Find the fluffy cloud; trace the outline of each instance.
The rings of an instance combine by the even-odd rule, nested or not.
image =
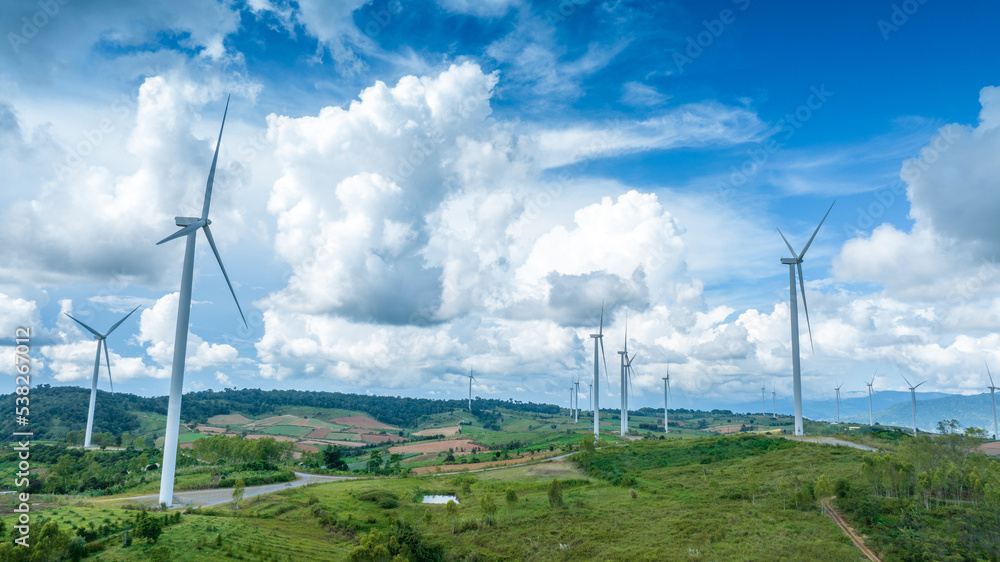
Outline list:
[[[159,378],[169,377],[173,356],[179,293],[170,293],[157,300],[153,306],[141,312],[137,341],[146,346],[146,353],[159,367],[150,375]],[[229,344],[211,344],[189,330],[187,343],[186,372],[191,372],[215,368],[220,366],[236,364],[239,360],[237,350]]]

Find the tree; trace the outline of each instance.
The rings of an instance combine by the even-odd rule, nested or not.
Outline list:
[[[455,516],[457,512],[457,503],[453,500],[449,499],[446,505],[446,511],[452,520],[453,525],[452,530],[453,535],[455,531],[455,526],[454,522]]]
[[[148,543],[155,543],[162,532],[162,524],[160,520],[151,516],[144,510],[136,513],[136,525],[134,534],[138,538],[146,538]]]
[[[234,488],[232,494],[232,499],[238,511],[239,505],[243,498],[245,491],[245,483],[242,478],[238,478],[234,484]]]
[[[133,448],[140,450],[147,448],[146,442],[144,438],[140,436],[135,439],[133,443]]]
[[[423,521],[425,525],[429,526],[432,520],[432,515],[429,508],[426,508],[423,517]]]
[[[347,463],[342,459],[342,452],[339,446],[333,446],[328,444],[322,452],[324,463],[328,469],[334,470],[347,471],[348,469]]]
[[[491,494],[487,493],[482,497],[480,502],[482,510],[487,517],[487,524],[491,525],[493,517],[497,510],[497,506]]]
[[[833,495],[833,489],[826,475],[821,473],[814,488],[814,494],[820,501],[823,509],[823,513],[826,514],[826,508],[825,499],[828,497]]]
[[[559,509],[563,507],[563,499],[561,485],[557,478],[553,478],[548,488],[548,495],[550,506],[554,509]]]
[[[518,497],[516,493],[512,488],[508,488],[505,497],[507,509],[510,517],[511,522],[513,519],[513,510],[516,506],[518,502]]]

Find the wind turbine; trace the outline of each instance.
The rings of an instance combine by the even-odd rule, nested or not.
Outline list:
[[[669,434],[669,367],[667,367],[667,375],[661,379],[664,381],[664,417],[665,433]]]
[[[625,332],[625,340],[624,351],[619,351],[621,366],[621,390],[622,394],[621,399],[620,432],[623,437],[628,434],[628,387],[631,376],[631,365],[632,361],[635,357],[634,353],[630,359],[627,350],[627,317],[626,315]]]
[[[916,423],[915,416],[915,390],[920,386],[926,382],[926,380],[914,386],[910,384],[908,380],[904,376],[900,374],[900,375],[909,386],[909,390],[911,391],[911,409],[913,425],[913,436],[916,437],[917,433]]]
[[[576,407],[575,410],[574,423],[578,423],[579,413],[580,410],[579,405],[579,388],[580,382],[577,380],[574,384],[574,398]]]
[[[175,217],[175,222],[181,229],[157,243],[157,245],[182,237],[186,237],[186,242],[179,298],[174,350],[163,455],[163,464],[159,497],[160,504],[172,505],[177,451],[183,381],[192,293],[195,247],[198,229],[202,229],[215,256],[245,325],[248,326],[220,256],[210,229],[209,213],[213,184],[224,125],[229,103],[228,97],[215,151],[207,181],[202,212],[200,217]]]
[[[993,380],[987,363],[986,367],[990,380],[991,385],[988,387],[991,392],[991,402],[994,421],[994,431],[993,438],[997,439],[999,435],[997,427],[997,417],[995,401],[995,392],[997,389]]]
[[[93,334],[94,338],[98,343],[94,366],[94,373],[92,379],[92,383],[85,437],[84,447],[90,447],[94,420],[96,400],[96,390],[99,372],[101,352],[103,345],[104,353],[106,358],[109,376],[109,382],[111,385],[111,390],[113,393],[113,382],[111,378],[110,363],[110,359],[106,342],[106,338],[133,313],[140,307],[138,306],[112,326],[106,333],[102,334],[92,328],[78,319],[66,313],[67,316],[82,326],[87,330]]]
[[[590,336],[594,341],[594,379],[592,389],[594,416],[594,436],[596,440],[599,436],[599,376],[598,347],[600,347],[601,356],[604,361],[606,379],[607,377],[607,367],[603,344],[603,324],[604,306],[602,301],[601,317],[599,330],[599,334],[591,334]]]
[[[874,424],[873,420],[872,397],[874,392],[873,389],[873,384],[875,377],[877,374],[877,367],[870,382],[866,383],[869,393],[870,426]]]
[[[588,383],[588,403],[592,408],[593,406],[592,400],[593,392],[593,383]]]
[[[777,419],[776,412],[776,390],[773,384],[772,389],[772,417],[773,419]]]
[[[569,417],[573,417],[573,385],[570,385],[569,390]]]
[[[839,410],[840,396],[840,390],[843,384],[835,387],[836,395],[836,423],[839,424],[840,422]]]
[[[764,384],[763,383],[761,388],[762,396],[762,416],[766,415],[765,407],[766,409],[765,402],[765,392],[766,388]]]
[[[823,223],[832,209],[833,203],[828,210],[805,246],[798,255],[778,228],[779,234],[792,254],[793,258],[781,258],[781,263],[789,266],[790,294],[790,311],[793,381],[794,396],[795,436],[803,436],[801,389],[801,377],[799,343],[798,312],[795,277],[797,272],[802,294],[803,306],[805,312],[811,347],[813,349],[813,344],[804,287],[804,282],[801,265],[806,253]]]
[[[471,413],[472,409],[471,395],[472,391],[472,382],[474,381],[478,382],[473,375],[473,370],[470,366],[469,385],[469,393],[468,398],[469,410]]]

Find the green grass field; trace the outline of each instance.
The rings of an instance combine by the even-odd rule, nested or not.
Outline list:
[[[125,550],[115,542],[97,556],[105,560],[146,560],[155,546],[168,547],[171,560],[217,560],[230,556],[245,560],[341,560],[373,528],[389,534],[398,520],[409,523],[420,535],[424,544],[442,548],[446,560],[731,560],[740,559],[863,560],[839,529],[809,500],[795,507],[796,491],[813,485],[822,473],[832,479],[858,477],[862,453],[857,450],[783,441],[777,450],[739,449],[735,437],[646,441],[600,449],[591,459],[589,473],[570,460],[456,476],[430,476],[331,483],[292,489],[250,500],[239,513],[222,510],[184,515],[181,523],[167,527],[156,546],[140,541]],[[69,529],[127,519],[132,513],[119,508],[64,506],[43,513]],[[453,521],[444,506],[415,503],[422,493],[456,493],[461,503]],[[564,508],[552,509],[547,490],[554,477],[562,482]],[[364,499],[365,492],[394,493],[398,505],[386,507]],[[609,466],[629,477],[628,485],[613,485],[605,476]],[[489,524],[482,503],[485,496],[492,497],[498,509]],[[510,511],[504,500],[507,489],[513,489],[519,499]],[[9,529],[11,516],[3,518]]]

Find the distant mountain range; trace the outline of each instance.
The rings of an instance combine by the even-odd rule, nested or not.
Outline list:
[[[993,434],[993,420],[989,394],[967,395],[957,395],[935,392],[917,392],[916,397],[917,428],[922,431],[937,432],[937,422],[956,418],[962,427],[979,427]],[[913,425],[909,391],[881,391],[874,395],[872,404],[875,423],[909,428]],[[840,418],[842,422],[867,424],[869,420],[868,396],[840,399]],[[832,422],[836,420],[836,407],[835,398],[822,401],[803,401],[803,415],[809,419]],[[735,405],[729,409],[735,412],[760,412],[761,402],[755,401]],[[794,411],[791,397],[777,400],[777,413],[790,414]],[[768,395],[766,402],[766,412],[771,413],[771,401]]]

